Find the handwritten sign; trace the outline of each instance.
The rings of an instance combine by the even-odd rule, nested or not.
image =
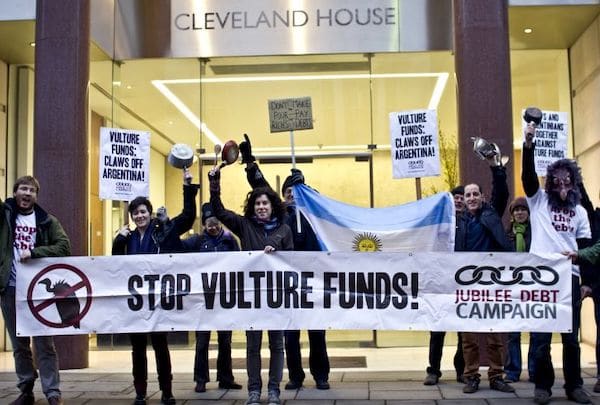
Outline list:
[[[435,110],[411,110],[413,111],[393,112],[389,114],[391,139],[391,151],[393,178],[410,178],[430,176],[436,176],[440,174],[440,165],[438,137],[437,114]]]
[[[304,97],[302,98],[295,98],[272,100],[268,101],[270,128],[270,132],[281,132],[294,130],[313,129],[312,108],[311,97]]]
[[[138,196],[149,196],[149,190],[150,132],[115,128],[101,127],[100,132],[100,160],[99,164],[100,186],[100,198],[125,201],[130,201]]]
[[[567,158],[568,115],[566,112],[547,111],[543,111],[542,120],[539,126],[536,128],[534,141],[536,145],[534,158],[536,173],[541,176],[546,176],[547,167],[557,160]],[[527,124],[522,120],[522,127],[524,132]],[[522,113],[523,116],[525,110]]]

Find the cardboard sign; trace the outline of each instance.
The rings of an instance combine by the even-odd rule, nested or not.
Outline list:
[[[436,176],[440,174],[440,162],[438,136],[437,114],[435,110],[414,110],[410,111],[396,112],[389,113],[391,141],[391,154],[393,175],[393,179],[404,178],[411,178],[431,176]]]
[[[149,173],[150,151],[150,133],[146,131],[139,131],[126,129],[101,127],[100,132],[100,157],[99,167],[100,185],[100,198],[113,200],[130,201],[138,196],[149,196]]]
[[[272,100],[268,101],[270,128],[270,132],[281,132],[294,130],[313,129],[312,108],[311,97],[304,97],[302,98],[295,98]]]

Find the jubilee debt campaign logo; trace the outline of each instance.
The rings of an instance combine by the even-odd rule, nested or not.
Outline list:
[[[456,313],[459,318],[468,319],[495,319],[499,320],[536,319],[556,319],[560,290],[557,285],[559,281],[559,273],[550,266],[489,266],[467,265],[458,269],[455,274],[455,281],[460,287],[455,290],[455,297]]]
[[[90,281],[82,271],[72,265],[64,264],[53,264],[40,271],[30,282],[27,292],[27,302],[33,316],[44,325],[51,328],[64,328],[73,327],[78,329],[81,321],[89,311],[92,301],[92,289]]]

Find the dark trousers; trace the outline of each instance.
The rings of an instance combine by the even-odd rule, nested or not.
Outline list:
[[[217,381],[224,383],[234,383],[234,377],[232,373],[231,343],[232,339],[232,331],[218,331]],[[196,331],[196,342],[194,368],[194,381],[207,383],[206,382],[210,381],[209,374],[209,361],[208,356],[211,332],[209,331]]]
[[[597,368],[597,373],[596,378],[600,379],[600,287],[596,287],[593,292],[592,297],[594,304],[594,314],[596,325],[596,342],[595,349]]]
[[[514,381],[519,381],[522,369],[521,352],[521,332],[510,332],[508,335],[505,365],[504,370],[506,374],[506,378],[510,379]],[[528,367],[529,380],[533,381],[535,374],[535,364],[536,340],[533,339],[530,334],[527,365]]]
[[[429,374],[434,374],[441,378],[441,374],[440,368],[445,336],[446,332],[435,332],[430,332],[429,353],[429,366],[426,371]],[[456,371],[457,377],[463,376],[465,365],[462,348],[462,336],[459,331],[457,334],[458,337],[457,350],[454,356],[454,366]]]
[[[310,371],[315,381],[327,381],[330,368],[329,360],[326,347],[325,330],[309,330],[308,334],[310,350],[309,355],[309,363]],[[285,340],[285,346],[289,379],[296,382],[302,383],[306,377],[302,365],[300,342],[300,330],[288,330],[284,332]]]
[[[572,310],[573,318],[572,331],[569,333],[562,333],[561,336],[563,347],[563,372],[565,383],[564,388],[567,393],[571,392],[576,388],[581,387],[583,383],[581,375],[579,335],[580,315],[580,292],[579,277],[572,276],[572,300],[573,306]],[[535,355],[535,375],[534,380],[536,388],[544,389],[551,392],[551,387],[554,385],[555,375],[550,353],[552,333],[532,333],[532,339],[535,339],[537,348]]]
[[[146,354],[148,336],[150,336],[151,343],[154,350],[156,362],[159,386],[160,390],[167,394],[172,394],[172,376],[170,355],[167,340],[167,333],[163,332],[153,332],[151,333],[133,333],[129,334],[132,347],[132,372],[134,380],[134,386],[137,394],[146,395],[148,374],[147,365],[147,352]]]

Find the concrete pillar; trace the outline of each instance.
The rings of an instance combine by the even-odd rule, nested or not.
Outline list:
[[[73,255],[87,255],[88,238],[87,231],[87,206],[88,190],[87,171],[88,153],[87,126],[89,66],[90,25],[89,0],[38,0],[36,7],[35,91],[34,132],[34,175],[39,179],[41,187],[39,198],[40,205],[59,219],[71,239]],[[60,337],[55,340],[61,368],[88,368],[88,335]]]
[[[461,184],[474,183],[482,185],[485,195],[489,197],[491,190],[491,175],[487,168],[487,163],[480,160],[472,153],[473,143],[470,138],[478,136],[498,144],[503,155],[508,155],[513,162],[513,139],[510,62],[507,0],[454,0],[454,36],[455,66],[458,89],[458,132],[460,179]],[[511,199],[514,194],[513,170],[509,167],[507,171]]]

